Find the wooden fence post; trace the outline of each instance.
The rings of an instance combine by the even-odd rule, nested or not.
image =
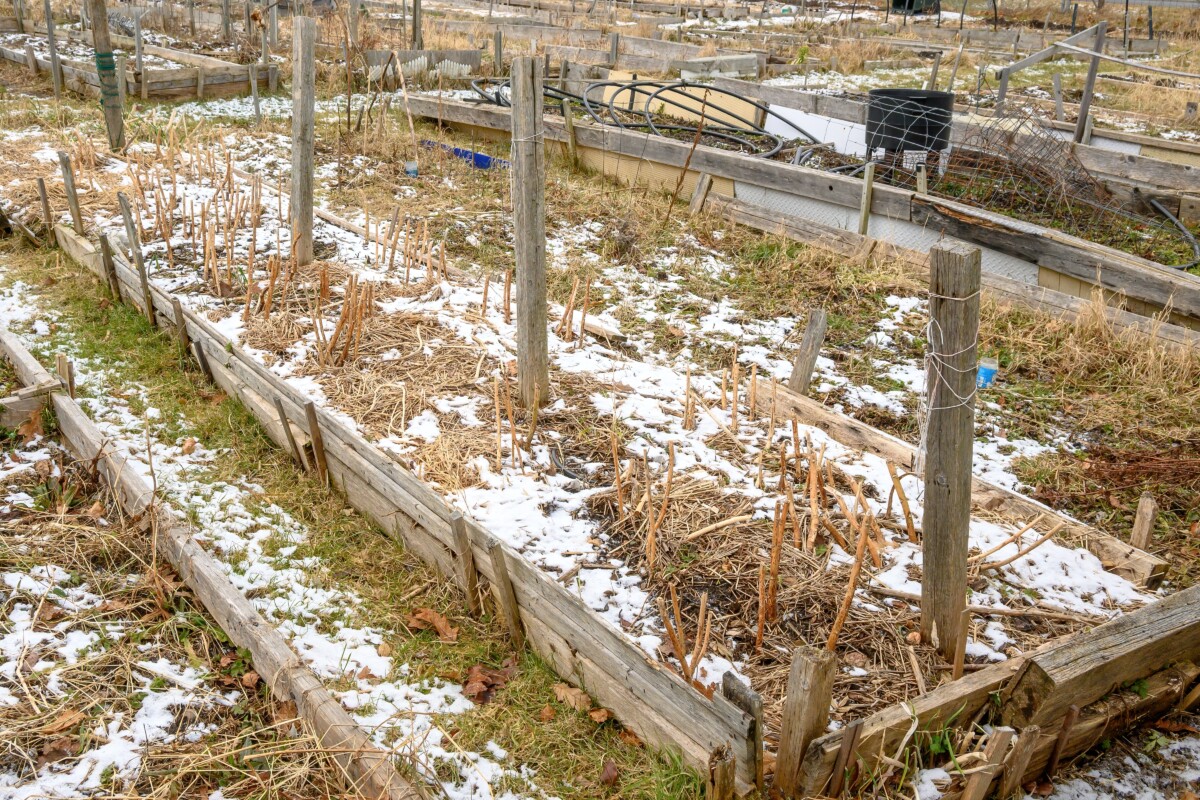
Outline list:
[[[32,75],[35,77],[39,74],[39,67],[35,51],[32,44],[28,43],[24,47],[28,66]]]
[[[126,102],[127,92],[127,66],[126,55],[123,53],[116,57],[116,69],[117,89],[119,102],[119,106],[123,109]]]
[[[619,57],[620,45],[620,33],[612,32],[609,38],[609,68],[615,68]]]
[[[935,54],[934,60],[926,89],[929,91],[935,91],[937,88],[937,84],[938,74],[942,58],[942,51],[938,50]]]
[[[326,487],[330,487],[330,476],[319,421],[314,403],[310,401],[305,404],[305,411],[309,429],[309,436],[313,451],[318,478]]]
[[[823,308],[815,308],[810,313],[799,349],[794,360],[792,373],[788,381],[789,388],[800,394],[807,394],[825,334],[827,326],[827,314]]]
[[[423,24],[422,17],[421,0],[413,0],[412,7],[412,46],[414,50],[419,50],[423,49]]]
[[[107,234],[106,234],[99,237],[100,252],[102,265],[114,302],[122,302],[119,279],[116,271],[111,242]]]
[[[966,603],[968,534],[970,522],[975,385],[977,369],[977,339],[980,311],[981,253],[978,248],[947,240],[930,249],[930,322],[926,397],[928,406],[924,472],[923,561],[921,629],[924,639],[935,644],[944,656],[953,658],[960,637],[966,635],[962,621]]]
[[[222,0],[221,5],[222,27],[222,34],[224,42],[228,42],[232,40],[232,25],[230,4],[230,0]]]
[[[1052,92],[1055,105],[1055,119],[1060,122],[1065,120],[1065,113],[1061,81],[1061,74],[1056,72],[1052,74]]]
[[[278,47],[279,34],[278,21],[278,2],[270,2],[269,8],[268,29],[268,40],[269,48],[273,50]]]
[[[102,104],[110,150],[117,151],[124,147],[122,94],[119,88],[111,42],[105,0],[86,0],[92,22],[92,36]]]
[[[315,73],[314,52],[316,33],[316,21],[308,16],[293,19],[293,68],[292,99],[293,103],[291,192],[289,208],[292,227],[291,235],[297,265],[306,265],[313,260],[313,192],[315,93]]]
[[[65,190],[72,220],[73,227],[77,235],[84,236],[85,233],[70,156],[66,152],[59,151],[58,155]]]
[[[755,760],[754,766],[755,786],[760,790],[764,788],[764,767],[763,748],[764,730],[762,697],[749,686],[731,672],[726,672],[722,678],[721,692],[724,697],[753,719],[753,730],[750,737]]]
[[[51,0],[44,0],[44,5],[48,43],[53,89],[56,101],[60,101],[63,85],[63,78],[57,49],[55,29]]]
[[[134,17],[135,60],[135,71],[139,74],[139,79],[144,85],[145,81],[143,74],[144,66],[143,54],[142,13],[135,12]],[[142,92],[144,98],[147,92]]]
[[[478,616],[481,610],[479,602],[478,589],[478,573],[475,565],[474,554],[465,518],[460,513],[454,513],[450,521],[462,571],[463,587],[466,598],[466,606],[469,614],[474,617]]]
[[[1085,141],[1085,132],[1090,114],[1090,109],[1101,58],[1096,54],[1091,60],[1079,108],[1079,114],[1073,138],[1077,144]],[[1106,41],[1107,20],[1100,20],[1097,25],[1096,41],[1093,50],[1098,54],[1103,53]]]
[[[795,649],[783,708],[780,739],[776,763],[775,784],[786,798],[794,797],[801,787],[800,775],[804,755],[811,741],[824,733],[828,724],[828,715],[837,663],[835,654],[829,650],[806,646]]]
[[[503,74],[503,33],[501,29],[497,28],[494,33],[493,40],[493,51],[494,73],[497,77]]]
[[[533,408],[549,399],[549,378],[547,328],[545,213],[545,181],[542,77],[540,60],[520,56],[513,61],[511,85],[512,97],[512,182],[515,236],[518,319],[518,378],[520,399],[525,408]]]

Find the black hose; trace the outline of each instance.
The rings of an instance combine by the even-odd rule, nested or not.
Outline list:
[[[1195,258],[1192,262],[1182,265],[1164,265],[1177,270],[1187,270],[1200,264],[1200,243],[1186,225],[1167,209],[1155,198],[1146,198],[1150,206],[1174,224],[1191,247]]]

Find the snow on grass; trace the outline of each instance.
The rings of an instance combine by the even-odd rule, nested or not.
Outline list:
[[[75,358],[79,402],[114,448],[129,457],[129,466],[154,485],[172,506],[197,522],[198,539],[215,555],[236,587],[249,596],[260,613],[283,633],[308,665],[322,678],[350,682],[354,688],[336,695],[380,746],[413,758],[424,776],[439,783],[453,800],[494,797],[491,784],[502,779],[527,786],[530,793],[540,795],[530,776],[479,753],[463,752],[452,745],[439,725],[439,716],[465,713],[475,708],[458,686],[440,679],[407,681],[411,668],[379,653],[379,646],[391,632],[355,623],[355,609],[362,601],[354,593],[321,585],[322,564],[315,558],[296,558],[295,551],[308,534],[304,526],[279,506],[262,500],[263,488],[243,479],[223,480],[212,473],[218,454],[185,435],[164,441],[161,434],[169,425],[187,429],[187,420],[167,420],[162,413],[134,413],[134,406],[153,410],[148,388],[128,381],[117,366]],[[188,702],[188,691],[175,687],[141,710],[128,728],[114,728],[94,765],[101,769],[113,762],[113,747],[126,755],[117,770],[135,770],[140,746],[148,742],[164,742],[161,723],[168,708]],[[25,286],[17,284],[0,291],[0,318],[13,329],[41,314]],[[62,790],[87,791],[92,768],[70,778]],[[5,657],[28,633],[20,627],[0,642]],[[56,349],[72,352],[72,334],[59,328],[52,342]],[[46,346],[51,343],[35,332],[25,336],[31,347]],[[75,658],[90,645],[63,640],[61,647],[76,646]],[[461,778],[441,781],[436,777],[448,767]],[[54,785],[46,785],[33,793],[63,794]],[[18,576],[14,581],[40,580],[35,576]],[[188,681],[196,677],[176,672]]]

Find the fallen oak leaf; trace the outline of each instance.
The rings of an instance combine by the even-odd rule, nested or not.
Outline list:
[[[602,724],[613,718],[612,712],[605,708],[597,708],[589,711],[588,714],[591,719],[598,724]]]
[[[430,608],[422,608],[410,615],[407,622],[408,627],[417,630],[427,630],[432,629],[436,631],[441,641],[447,643],[456,643],[459,630],[451,625],[446,617]]]
[[[49,735],[61,733],[73,728],[86,719],[86,715],[78,710],[68,709],[62,712],[53,720],[42,727],[40,731],[42,734]]]
[[[41,409],[34,409],[26,420],[19,425],[17,429],[18,434],[23,437],[23,444],[28,444],[36,438],[44,434],[41,416]]]
[[[463,694],[478,705],[483,705],[490,701],[497,690],[504,687],[515,672],[515,665],[510,661],[506,661],[503,669],[493,669],[478,663],[469,668],[463,684]]]
[[[643,747],[644,744],[640,738],[631,730],[623,728],[618,735],[618,738],[627,745],[633,747]]]
[[[552,688],[558,701],[578,711],[585,712],[592,708],[592,704],[591,699],[586,692],[580,689],[576,688],[564,683],[555,683]]]
[[[249,670],[241,676],[241,683],[245,688],[252,689],[258,684],[260,677],[256,671],[252,670]]]
[[[555,718],[557,713],[550,704],[546,704],[541,710],[539,714],[539,718],[541,722],[546,723],[550,722]]]

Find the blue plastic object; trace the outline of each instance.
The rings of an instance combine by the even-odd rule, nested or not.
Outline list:
[[[976,386],[982,389],[990,388],[994,381],[998,370],[998,363],[996,359],[992,358],[981,358],[978,368]]]
[[[464,148],[456,147],[429,140],[423,140],[422,145],[428,148],[440,148],[469,163],[477,169],[510,168],[511,165],[509,161]]]

